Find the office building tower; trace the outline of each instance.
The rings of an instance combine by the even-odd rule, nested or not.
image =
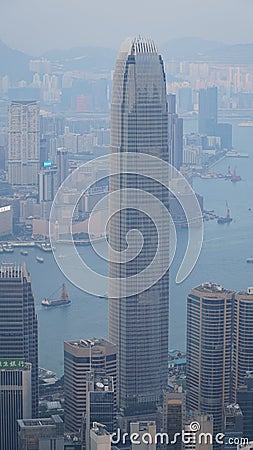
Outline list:
[[[54,166],[49,166],[51,167],[46,167],[38,172],[38,185],[39,189],[38,194],[38,199],[39,203],[44,202],[52,202],[57,191],[57,168]]]
[[[25,418],[31,417],[32,412],[31,383],[31,364],[25,362],[25,359],[17,358],[10,359],[8,358],[0,358],[0,446],[1,450],[17,450],[17,420],[22,417]]]
[[[220,137],[221,141],[221,148],[231,150],[232,148],[232,124],[224,123],[218,123],[216,127],[216,136]]]
[[[12,235],[13,231],[13,209],[12,205],[8,205],[0,207],[0,237],[8,236]]]
[[[8,180],[11,185],[16,186],[37,186],[38,181],[37,176],[39,168],[40,156],[40,138],[39,115],[39,104],[35,101],[12,101],[9,107],[8,114]]]
[[[184,445],[184,450],[213,450],[214,439],[215,441],[213,430],[213,417],[208,414],[194,414],[188,418],[185,423],[184,428],[186,435],[186,441]],[[192,430],[196,429],[196,425],[194,426],[192,425],[198,423],[197,428],[200,428],[197,432]]]
[[[231,449],[232,450],[237,450],[237,443],[241,441],[239,439],[243,437],[243,415],[241,410],[238,404],[233,404],[225,406],[224,411],[224,431],[225,437],[224,441],[225,441],[224,449],[227,450]]]
[[[130,436],[135,434],[135,432],[137,437],[136,439],[137,443],[133,442],[132,440],[131,450],[136,450],[137,448],[140,450],[156,450],[156,423],[153,421],[146,421],[142,422],[136,422],[130,423]]]
[[[173,441],[173,438],[176,433],[181,433],[183,429],[185,421],[186,414],[185,399],[185,394],[182,389],[182,386],[175,386],[174,390],[169,388],[164,390],[163,403],[163,432],[168,434],[169,438],[170,438],[169,442]],[[176,443],[168,446],[177,450],[182,450],[182,439],[178,439]],[[162,447],[167,449],[167,445]]]
[[[193,111],[193,103],[192,88],[188,87],[183,87],[178,90],[178,109],[180,114],[185,113],[192,111]]]
[[[234,352],[233,359],[234,363],[233,372],[234,379],[233,390],[236,391],[236,389],[244,383],[245,376],[248,372],[253,370],[253,288],[249,288],[245,291],[237,292],[234,297],[234,334],[233,332],[234,339],[233,346]]]
[[[156,409],[157,404],[162,404],[162,393],[167,384],[168,360],[168,312],[169,280],[168,271],[164,276],[150,288],[139,294],[129,296],[122,286],[109,281],[109,339],[117,345],[118,353],[118,402],[122,416],[129,417],[140,412],[142,421],[145,413]],[[163,61],[152,40],[140,38],[129,39],[124,42],[118,55],[114,72],[111,111],[111,154],[117,153],[119,159],[125,152],[144,153],[169,161],[168,142],[168,112],[165,77]],[[154,223],[145,215],[135,209],[122,209],[110,219],[109,230],[109,239],[111,247],[120,253],[125,248],[127,232],[132,229],[137,229],[142,233],[144,242],[140,256],[127,263],[123,260],[119,263],[109,262],[109,274],[111,278],[116,277],[125,279],[132,274],[139,273],[150,264],[157,249],[157,232]],[[144,179],[135,175],[125,173],[110,178],[110,191],[118,190],[122,187],[140,189],[155,195],[168,206],[167,194],[150,179]],[[163,243],[163,252],[169,252],[169,233]],[[126,202],[132,204],[128,194]]]
[[[100,424],[95,422],[93,425],[92,429],[90,430],[90,434],[91,450],[111,450],[111,442],[110,433]]]
[[[242,385],[239,386],[237,392],[237,401],[239,405],[243,415],[243,437],[250,439],[248,440],[253,440],[253,426],[252,428],[253,420],[253,372],[249,372],[246,376]]]
[[[67,176],[68,174],[68,152],[65,148],[61,147],[60,147],[58,148],[57,149],[56,159],[57,165],[57,188],[59,188]]]
[[[54,415],[49,418],[31,419],[22,419],[18,420],[18,446],[17,450],[64,450],[64,425],[63,421],[60,416]]]
[[[231,387],[232,345],[232,325],[233,303],[233,291],[229,291],[218,285],[210,283],[205,283],[192,290],[187,299],[187,376],[186,380],[187,386],[187,409],[188,413],[195,412],[212,414],[214,422],[214,433],[220,433],[223,429],[223,409],[225,405],[233,402]]]
[[[35,305],[30,276],[25,266],[21,266],[7,263],[0,266],[0,358],[11,358],[15,359],[23,357],[26,363],[31,363],[32,410],[30,417],[36,418],[38,413],[38,322],[35,310]]]
[[[169,148],[170,158],[169,162],[175,167],[179,170],[183,163],[183,119],[179,118],[176,112],[176,96],[173,94],[168,94],[168,108],[169,130]]]
[[[85,419],[86,425],[86,450],[90,450],[90,432],[93,422],[97,422],[104,425],[107,431],[111,433],[116,429],[116,399],[114,389],[114,382],[113,377],[109,376],[104,372],[94,370],[87,373],[86,378],[86,415]]]
[[[116,386],[116,346],[110,342],[104,339],[91,339],[87,340],[77,340],[64,342],[64,378],[65,400],[65,428],[67,432],[80,432],[83,425],[83,420],[86,413],[86,403],[87,399],[86,390],[86,374],[92,370],[104,370],[109,377],[113,377],[114,382]]]
[[[199,118],[198,123],[199,133],[211,136],[216,136],[217,118],[217,113],[218,109],[217,102],[217,87],[210,87],[205,89],[200,89],[199,94]]]

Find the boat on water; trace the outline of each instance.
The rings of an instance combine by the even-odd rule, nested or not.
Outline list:
[[[253,263],[253,257],[250,257],[246,259],[246,262],[249,263]]]
[[[20,254],[24,256],[27,256],[28,255],[28,251],[26,250],[20,250]]]
[[[234,169],[233,173],[230,179],[231,181],[231,182],[235,183],[236,182],[241,181],[241,176],[236,174],[236,169]]]
[[[4,252],[2,244],[0,244],[0,253],[3,253]]]
[[[36,258],[37,262],[42,263],[44,263],[44,258],[39,256],[36,256]]]
[[[59,298],[53,298],[47,297],[49,298],[44,298],[41,302],[42,305],[46,307],[66,306],[71,303],[71,301],[68,296],[65,284],[63,282],[62,287],[61,294]]]
[[[226,157],[235,158],[248,158],[249,156],[249,154],[245,153],[243,153],[231,150],[226,153]]]
[[[226,224],[231,223],[233,219],[230,216],[230,212],[227,201],[226,203],[227,211],[226,217],[220,217],[217,219],[217,223],[220,224]]]
[[[5,244],[3,244],[3,251],[7,253],[13,253],[14,251],[13,246],[9,243]]]

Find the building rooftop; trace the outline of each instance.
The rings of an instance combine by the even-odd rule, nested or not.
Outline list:
[[[29,427],[33,428],[34,427],[39,427],[39,428],[51,426],[55,426],[56,423],[64,423],[59,415],[54,415],[49,418],[31,419],[22,419],[18,420],[18,423],[20,428]]]
[[[106,374],[101,372],[93,371],[89,371],[86,376],[88,382],[91,382],[90,390],[94,391],[107,392],[112,392],[114,389],[113,381],[113,377],[109,376],[106,376]]]
[[[105,347],[109,345],[113,346],[114,344],[102,338],[94,338],[96,337],[89,339],[84,339],[68,341],[66,341],[64,342],[70,346],[77,348],[85,348],[98,347],[105,346]]]
[[[239,404],[231,404],[224,407],[226,417],[230,416],[231,417],[237,416],[241,416],[242,414]]]
[[[233,290],[229,290],[218,284],[210,282],[205,282],[200,285],[194,288],[193,291],[198,291],[202,293],[209,294],[231,294],[231,296],[234,292]]]
[[[140,36],[138,37],[132,38],[130,37],[125,40],[122,45],[120,49],[120,53],[126,54],[128,55],[147,54],[158,54],[158,51],[153,39],[149,38],[145,38]]]

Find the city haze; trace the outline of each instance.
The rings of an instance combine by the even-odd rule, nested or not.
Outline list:
[[[72,1],[66,0],[45,0],[41,3],[37,0],[10,1],[2,0],[1,5],[0,27],[1,29],[0,38],[10,46],[16,48],[32,55],[38,55],[52,48],[66,49],[72,47],[89,45],[100,46],[105,46],[117,49],[127,35],[152,35],[160,47],[166,41],[174,38],[199,36],[204,39],[219,41],[226,43],[244,43],[253,42],[252,22],[253,4],[252,0],[211,0],[178,0],[177,2],[158,0],[154,3],[141,0],[137,3],[131,0],[124,4],[115,0],[109,0],[105,2],[76,0]]]

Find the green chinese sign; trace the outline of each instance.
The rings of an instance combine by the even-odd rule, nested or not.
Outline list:
[[[18,358],[20,359],[14,358],[1,358],[0,361],[0,370],[3,369],[21,369],[25,368],[26,363],[24,358]]]

